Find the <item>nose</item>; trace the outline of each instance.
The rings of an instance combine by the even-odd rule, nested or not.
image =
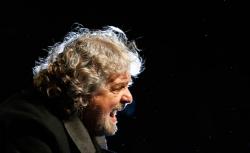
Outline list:
[[[133,97],[131,93],[127,87],[125,91],[124,89],[124,92],[121,98],[121,103],[125,104],[129,104],[132,103],[133,99]]]

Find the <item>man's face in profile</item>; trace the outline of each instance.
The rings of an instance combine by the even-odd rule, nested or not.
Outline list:
[[[131,103],[133,99],[131,94],[128,88],[131,82],[131,76],[127,73],[120,73],[122,74],[117,74],[112,76],[109,82],[98,90],[93,96],[89,104],[84,112],[83,119],[85,125],[87,126],[88,130],[92,132],[93,134],[98,136],[103,135],[113,135],[116,133],[117,129],[117,118],[116,116],[117,112],[122,110],[127,106],[125,105]]]

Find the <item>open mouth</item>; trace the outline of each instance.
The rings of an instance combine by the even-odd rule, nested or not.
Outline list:
[[[121,105],[121,106],[113,108],[114,109],[110,112],[110,116],[113,123],[116,124],[118,122],[117,119],[116,115],[118,114],[116,113],[125,109],[126,105]]]
[[[118,123],[117,122],[117,117],[116,116],[118,111],[119,110],[116,109],[112,110],[112,112],[110,114],[111,119],[114,124]]]

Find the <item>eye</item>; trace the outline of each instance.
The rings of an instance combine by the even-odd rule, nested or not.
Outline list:
[[[128,86],[127,84],[115,84],[117,85],[113,85],[110,89],[110,91],[114,93],[118,93],[123,90],[129,87]]]
[[[121,85],[116,85],[112,87],[111,90],[113,91],[117,91],[121,90],[127,86]]]

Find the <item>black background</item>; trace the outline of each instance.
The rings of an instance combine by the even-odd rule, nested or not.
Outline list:
[[[30,83],[32,76],[32,69],[35,60],[46,55],[44,49],[61,40],[66,33],[71,30],[71,26],[76,22],[83,24],[86,28],[100,28],[107,25],[111,25],[119,27],[127,33],[129,39],[136,40],[138,47],[142,50],[141,54],[145,60],[145,70],[135,82],[131,90],[135,101],[124,113],[120,114],[119,131],[116,136],[108,138],[110,148],[120,153],[131,152],[153,153],[157,152],[178,153],[222,153],[230,152],[241,153],[250,151],[250,123],[249,86],[249,18],[246,4],[229,0],[205,1],[184,1],[166,2],[149,1],[145,2],[127,1],[112,2],[84,1],[74,2],[46,3],[34,2],[30,3],[20,2],[10,2],[10,4],[1,5],[0,45],[1,85],[1,100]]]

